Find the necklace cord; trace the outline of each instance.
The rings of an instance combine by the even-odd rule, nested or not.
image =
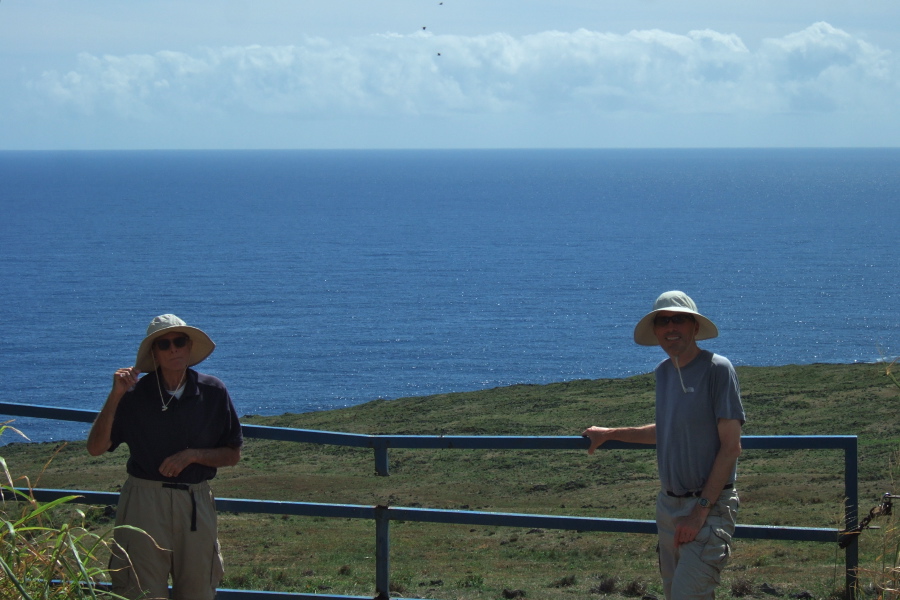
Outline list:
[[[673,357],[673,361],[677,372],[679,377],[681,387],[684,394],[688,393],[688,389],[685,387],[680,367],[679,364],[678,357],[677,355]]]
[[[162,387],[160,382],[161,376],[161,372],[151,351],[151,357],[153,360],[156,376],[157,385],[162,408],[161,409],[163,412],[167,410],[172,402],[176,399],[176,395],[173,393],[169,393],[169,399],[166,401],[163,396]],[[186,368],[182,373],[180,380],[174,391],[177,392],[185,380],[186,376]],[[166,392],[169,392],[168,388]]]

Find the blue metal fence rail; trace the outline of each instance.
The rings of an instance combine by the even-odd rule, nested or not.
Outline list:
[[[376,525],[376,599],[390,599],[389,522],[395,520],[468,525],[482,525],[648,534],[656,534],[655,521],[430,509],[381,506],[345,505],[240,499],[216,498],[219,511],[364,519],[374,520]],[[376,474],[383,476],[389,475],[388,449],[417,449],[554,449],[585,450],[589,444],[584,438],[569,436],[428,436],[355,434],[251,425],[243,425],[244,437],[305,443],[335,445],[374,449]],[[844,452],[845,508],[845,528],[850,529],[858,523],[858,449],[856,436],[744,436],[741,443],[745,449],[832,449]],[[838,543],[838,529],[753,525],[736,526],[735,537],[749,539]],[[0,414],[91,423],[97,415],[95,411],[0,402]],[[339,596],[221,589],[218,593],[218,600],[243,600],[267,598],[362,600],[360,596]],[[80,501],[86,504],[112,505],[118,501],[118,494],[107,492],[39,489],[33,491],[36,499],[46,501],[74,493],[84,497]],[[845,573],[846,588],[852,596],[856,586],[858,561],[858,545],[854,536],[845,550]],[[649,449],[653,446],[613,442],[603,445],[604,449]]]

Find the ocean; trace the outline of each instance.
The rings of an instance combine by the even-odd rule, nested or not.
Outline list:
[[[674,288],[687,292],[720,329],[720,337],[700,344],[742,365],[874,362],[900,355],[900,226],[900,149],[786,150],[568,150],[0,152],[0,303],[4,333],[0,338],[0,401],[100,410],[116,368],[130,366],[152,316],[173,312],[208,333],[219,347],[199,368],[224,380],[241,416],[329,410],[374,400],[581,379],[618,378],[649,372],[664,356],[659,349],[635,346],[631,331],[659,293]],[[13,424],[37,441],[85,439],[88,425],[19,418]]]

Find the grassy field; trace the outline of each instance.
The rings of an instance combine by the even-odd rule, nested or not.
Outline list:
[[[581,451],[390,450],[390,477],[375,477],[373,451],[248,439],[240,465],[221,470],[213,485],[217,496],[224,497],[645,519],[652,519],[657,482],[653,451],[600,451],[592,457]],[[391,525],[392,596],[450,599],[493,600],[517,595],[539,599],[662,597],[656,566],[655,536],[396,522]],[[372,402],[347,409],[272,417],[244,417],[246,423],[370,434],[517,435],[577,435],[588,425],[638,425],[653,421],[653,376],[646,375],[617,380],[594,380],[542,385],[520,385],[476,392]],[[900,390],[885,374],[885,365],[811,365],[738,369],[747,414],[746,435],[804,435],[849,434],[860,436],[860,502],[864,513],[885,493],[898,491],[893,480],[900,441]],[[224,587],[374,596],[374,523],[359,520],[220,514],[220,537],[228,564]],[[843,456],[837,451],[746,450],[739,463],[740,523],[839,528],[843,501]],[[786,596],[806,593],[826,599],[843,587],[843,551],[830,544],[737,540],[719,597],[763,595],[764,584]],[[50,444],[11,444],[0,451],[15,474],[27,476],[35,487],[116,490],[124,477],[125,449],[95,459],[87,455],[82,441],[58,448]],[[896,557],[898,536],[892,518],[882,518],[879,529],[864,532],[860,538],[861,566],[878,572]],[[109,514],[92,508],[91,517],[99,527],[108,523]]]

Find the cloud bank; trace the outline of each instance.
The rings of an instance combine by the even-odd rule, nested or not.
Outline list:
[[[571,32],[548,31],[516,38],[502,33],[480,36],[433,35],[429,32],[374,35],[343,43],[310,38],[297,45],[206,48],[192,53],[168,51],[120,56],[79,54],[76,67],[67,71],[48,70],[26,83],[33,99],[49,109],[85,116],[105,115],[124,120],[153,121],[168,117],[265,115],[304,118],[439,116],[459,114],[598,114],[602,113],[703,114],[767,114],[892,111],[900,88],[896,59],[891,54],[822,21],[783,38],[763,40],[753,51],[737,36],[704,29],[681,35],[657,30],[633,31],[623,35],[582,30]]]

